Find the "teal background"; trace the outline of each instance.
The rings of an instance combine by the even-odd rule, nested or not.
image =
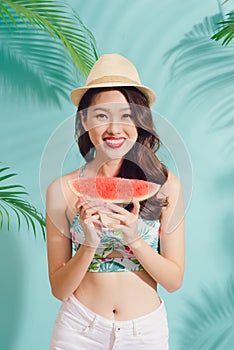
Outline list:
[[[186,267],[183,288],[171,294],[160,288],[160,294],[165,301],[167,307],[170,332],[170,350],[195,349],[215,349],[230,350],[234,340],[233,321],[234,317],[233,250],[234,246],[233,229],[234,225],[233,212],[233,123],[230,107],[233,85],[228,79],[224,82],[219,78],[224,74],[229,75],[233,69],[228,57],[233,54],[233,44],[226,48],[217,43],[206,41],[203,47],[193,46],[194,38],[200,35],[194,26],[203,23],[205,17],[210,18],[220,12],[217,1],[198,1],[194,0],[181,2],[169,0],[162,2],[151,0],[85,0],[87,1],[68,1],[95,36],[100,54],[117,52],[129,58],[137,67],[143,83],[154,89],[157,95],[157,102],[153,108],[168,120],[182,137],[191,160],[193,172],[193,194],[186,213]],[[25,224],[17,233],[17,225],[13,222],[9,233],[4,226],[0,236],[1,281],[0,316],[0,348],[6,350],[37,350],[48,349],[53,326],[60,304],[51,294],[47,271],[46,245],[39,230],[36,241],[32,232],[28,232]],[[18,174],[15,182],[25,186],[30,195],[30,200],[39,210],[44,211],[44,203],[40,193],[40,164],[45,146],[52,134],[60,124],[75,112],[74,106],[66,100],[61,100],[61,108],[31,101],[21,101],[13,93],[4,91],[0,98],[1,108],[1,126],[0,130],[1,150],[1,159],[4,166],[10,166],[12,171]],[[71,133],[71,147],[66,155],[61,171],[66,172],[81,164],[81,159],[76,151]],[[184,49],[187,54],[181,57],[178,50],[167,59],[165,55],[177,45],[179,50]],[[195,34],[186,43],[182,41],[191,31]],[[54,173],[49,167],[46,171],[48,178],[53,179]]]

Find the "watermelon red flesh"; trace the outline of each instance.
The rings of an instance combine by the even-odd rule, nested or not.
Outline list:
[[[131,201],[134,196],[140,201],[147,199],[154,195],[159,191],[160,185],[154,183],[141,180],[121,178],[115,177],[99,177],[95,178],[79,178],[67,181],[71,190],[78,196],[84,195],[92,199],[102,199],[107,202],[120,203],[127,203]]]

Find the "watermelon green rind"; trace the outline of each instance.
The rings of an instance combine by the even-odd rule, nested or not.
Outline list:
[[[161,186],[160,184],[156,184],[151,182],[148,182],[150,187],[152,187],[148,194],[140,196],[135,195],[135,196],[138,200],[140,202],[148,199],[155,195],[156,195],[159,190]]]
[[[141,180],[133,179],[129,179],[117,177],[111,177],[103,178],[97,177],[95,178],[79,178],[68,180],[68,185],[71,191],[78,197],[85,195],[86,198],[92,200],[97,199],[101,199],[107,202],[116,203],[130,203],[133,197],[137,198],[139,201],[143,201],[155,195],[160,189],[161,185]],[[83,186],[83,192],[81,188],[79,188]]]

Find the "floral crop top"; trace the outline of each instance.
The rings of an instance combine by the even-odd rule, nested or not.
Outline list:
[[[97,248],[93,259],[88,269],[88,272],[118,272],[137,271],[144,270],[144,268],[136,258],[130,248],[123,243],[123,233],[119,230],[112,230],[104,226],[102,229],[102,234],[98,248]],[[155,251],[159,252],[159,242],[160,220],[147,220],[139,216],[138,221],[139,234]],[[70,231],[70,235],[72,242],[74,251],[76,252],[84,242],[85,236],[79,222],[79,213],[77,213],[71,224]],[[118,251],[123,257],[114,258],[106,257],[114,251]],[[82,166],[80,177],[83,177],[85,166]]]
[[[111,230],[103,226],[103,230],[99,246],[96,250],[94,257],[88,269],[89,272],[118,272],[135,271],[144,270],[143,266],[138,261],[129,247],[123,244],[122,236],[122,232],[118,230]],[[159,233],[160,225],[159,220],[146,220],[139,217],[138,222],[139,234],[155,251],[159,252]],[[79,219],[79,212],[73,220],[70,230],[70,233],[73,244],[73,248],[76,252],[84,241],[85,237],[78,219]],[[117,258],[109,258],[106,256],[114,251],[120,252],[123,257]]]

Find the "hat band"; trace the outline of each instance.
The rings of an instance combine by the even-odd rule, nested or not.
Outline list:
[[[118,82],[124,83],[127,84],[129,83],[130,84],[140,85],[140,82],[138,81],[133,80],[128,78],[124,76],[120,76],[116,75],[114,76],[104,76],[100,78],[94,79],[85,84],[87,85],[86,86],[94,85],[103,83]]]

